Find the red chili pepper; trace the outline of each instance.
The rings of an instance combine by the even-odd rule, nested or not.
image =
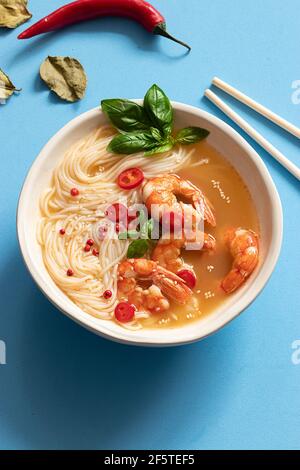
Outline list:
[[[130,168],[121,172],[117,179],[117,184],[118,182],[119,187],[125,190],[130,190],[140,186],[144,179],[144,175],[142,171],[138,168]]]
[[[131,321],[134,317],[136,309],[135,309],[134,305],[133,305],[128,302],[124,301],[117,304],[115,308],[115,316],[118,321],[122,323],[125,323]]]
[[[190,289],[194,289],[196,285],[197,281],[195,274],[190,270],[186,269],[183,269],[178,272],[177,271],[177,276],[178,276],[185,281],[187,285]]]
[[[170,35],[166,30],[166,25],[165,18],[150,4],[143,0],[78,0],[62,7],[45,17],[27,29],[18,36],[18,39],[27,39],[43,33],[51,32],[82,21],[105,16],[118,16],[130,18],[138,22],[149,32],[166,37],[182,45],[190,50],[190,46]]]

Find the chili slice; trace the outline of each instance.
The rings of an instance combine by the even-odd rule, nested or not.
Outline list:
[[[191,271],[187,269],[183,269],[178,272],[177,271],[177,276],[184,280],[185,281],[187,285],[191,290],[195,288],[197,280],[195,274]]]
[[[118,177],[117,182],[120,188],[124,189],[125,190],[130,190],[140,186],[144,179],[144,175],[142,171],[138,168],[131,168],[122,172]]]
[[[130,321],[134,318],[135,313],[135,309],[134,305],[124,301],[117,304],[115,308],[115,316],[118,321],[122,323],[126,323]]]

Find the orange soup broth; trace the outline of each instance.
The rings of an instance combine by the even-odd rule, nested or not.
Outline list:
[[[147,319],[140,320],[145,328],[178,327],[200,318],[211,313],[228,297],[221,288],[220,283],[232,266],[232,258],[224,242],[224,235],[227,229],[233,227],[241,227],[253,230],[259,234],[259,225],[255,207],[250,194],[245,184],[237,172],[225,158],[207,142],[202,142],[194,146],[194,153],[190,165],[179,172],[179,176],[190,181],[202,190],[214,207],[217,224],[214,228],[205,223],[205,231],[216,237],[217,245],[216,251],[212,253],[201,251],[191,251],[183,250],[182,255],[185,262],[192,265],[197,276],[197,284],[194,290],[194,297],[198,307],[187,305],[172,304],[169,310],[162,314],[156,314]]]

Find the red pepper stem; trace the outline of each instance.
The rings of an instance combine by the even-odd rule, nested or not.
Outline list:
[[[155,34],[160,35],[169,39],[185,47],[190,51],[191,49],[191,47],[183,41],[179,40],[168,33],[166,29],[166,23],[161,23],[154,27],[153,34]]]

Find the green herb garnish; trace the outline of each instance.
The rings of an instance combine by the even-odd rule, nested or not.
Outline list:
[[[181,143],[179,144],[187,145],[195,143],[200,141],[204,139],[209,135],[209,131],[208,130],[196,127],[189,127],[183,129],[179,131],[176,137],[176,142]]]
[[[144,152],[144,156],[148,156],[169,151],[177,144],[188,145],[198,142],[204,139],[209,135],[209,131],[205,129],[197,127],[189,127],[181,130],[174,136],[172,135],[174,122],[174,113],[170,100],[166,95],[155,83],[148,91],[145,96],[143,106],[141,106],[129,100],[117,99],[106,99],[101,102],[102,109],[109,119],[111,123],[120,133],[112,139],[107,148],[109,152],[121,154],[130,154],[140,152]]]
[[[153,137],[150,131],[144,131],[142,132],[134,132],[126,134],[120,134],[113,138],[107,148],[109,152],[121,154],[133,154],[145,150],[153,148],[157,145],[157,141]]]
[[[128,248],[127,254],[127,258],[129,259],[136,258],[143,258],[149,249],[150,246],[148,240],[140,239],[132,241]]]
[[[167,137],[171,134],[173,127],[174,115],[172,106],[169,99],[166,95],[157,85],[153,85],[146,94],[144,98],[144,108],[146,112],[154,126],[156,128],[162,131],[163,136]]]
[[[118,237],[120,240],[133,239],[128,248],[127,254],[127,258],[140,258],[144,256],[153,246],[154,241],[152,239],[155,228],[155,223],[153,219],[145,220],[143,215],[141,214],[139,215],[140,225],[140,230],[131,230],[120,233]]]
[[[110,120],[114,127],[118,128],[121,131],[130,132],[139,131],[143,131],[148,130],[151,125],[150,121],[147,116],[145,112],[144,108],[133,102],[128,100],[116,99],[112,99],[108,100],[103,100],[101,104],[102,106],[102,110],[108,115]]]

